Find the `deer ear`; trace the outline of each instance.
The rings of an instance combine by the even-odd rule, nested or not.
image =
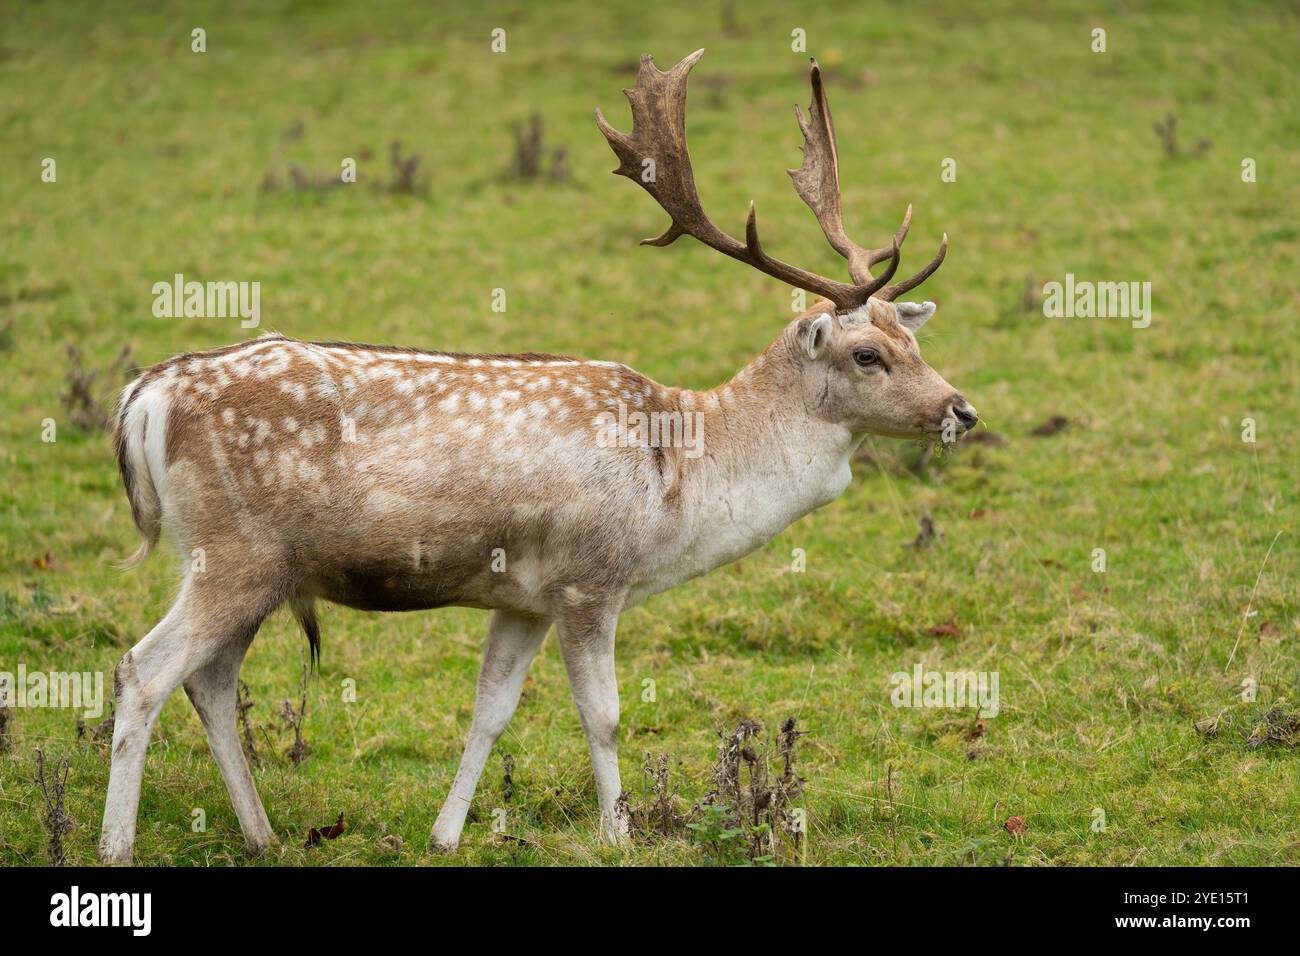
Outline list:
[[[832,317],[824,312],[805,323],[799,332],[799,339],[803,348],[810,359],[816,359],[822,352],[831,335],[832,327]]]
[[[907,302],[896,303],[897,316],[900,323],[914,333],[933,315],[937,308],[936,304],[930,300],[921,303]]]

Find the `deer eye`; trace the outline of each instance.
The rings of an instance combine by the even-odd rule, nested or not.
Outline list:
[[[859,366],[865,368],[875,366],[880,364],[880,358],[879,354],[876,350],[868,348],[859,348],[854,351],[853,356],[855,363]]]

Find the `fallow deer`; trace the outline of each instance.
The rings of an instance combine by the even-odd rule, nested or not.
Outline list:
[[[891,283],[912,210],[887,246],[868,249],[851,242],[843,229],[835,138],[820,72],[812,61],[810,113],[795,112],[806,143],[792,183],[848,266],[852,283],[837,282],[774,259],[760,245],[752,203],[744,242],[727,235],[706,217],[697,194],[685,137],[686,80],[702,50],[663,73],[644,55],[630,99],[634,129],[619,133],[597,109],[595,120],[621,162],[616,172],[641,184],[672,217],[654,246],[686,236],[820,298],[732,380],[708,392],[663,386],[621,364],[541,354],[470,355],[264,336],[242,344],[173,358],[144,372],[120,396],[114,437],[121,475],[143,543],[131,562],[143,559],[166,528],[187,560],[179,595],[163,619],[122,658],[115,671],[116,724],[99,856],[111,864],[131,860],[145,751],[153,724],[170,693],[183,684],[200,717],[251,851],[275,840],[236,734],[237,676],[258,626],[277,606],[290,605],[317,651],[316,599],[374,612],[465,606],[492,610],[467,745],[447,798],[431,829],[431,849],[455,849],[485,761],[515,709],[528,666],[553,623],[594,767],[602,839],[617,843],[626,833],[617,754],[619,707],[614,658],[616,622],[623,611],[654,594],[753,552],[798,518],[838,497],[850,481],[850,456],[866,434],[923,438],[975,425],[976,410],[920,357],[914,334],[936,309],[933,303],[894,303],[939,267],[947,245],[915,277]],[[689,416],[703,425],[698,448],[645,440],[640,423],[655,416]],[[204,571],[188,559],[202,548]]]

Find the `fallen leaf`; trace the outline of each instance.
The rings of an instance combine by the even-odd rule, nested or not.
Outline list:
[[[516,843],[536,850],[539,846],[536,842],[507,833],[495,833],[494,839],[504,842]]]
[[[305,846],[305,848],[310,848],[316,845],[323,839],[334,840],[344,833],[344,815],[340,813],[335,823],[331,826],[320,828],[310,828]]]
[[[1030,435],[1038,437],[1049,437],[1058,433],[1068,427],[1070,423],[1068,419],[1059,415],[1054,415],[1030,431]]]
[[[938,637],[956,637],[960,636],[962,632],[960,627],[953,618],[949,618],[949,620],[941,624],[935,625],[927,629],[929,634]]]

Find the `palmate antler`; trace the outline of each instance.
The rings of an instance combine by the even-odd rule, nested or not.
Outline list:
[[[668,72],[659,71],[648,54],[642,56],[635,89],[624,90],[632,107],[633,127],[631,134],[615,130],[597,108],[595,120],[621,162],[615,172],[641,184],[670,215],[672,224],[657,238],[643,240],[643,244],[666,246],[682,235],[691,235],[708,246],[787,283],[831,300],[841,312],[857,308],[873,296],[888,301],[919,284],[937,269],[947,252],[946,234],[935,258],[918,275],[887,285],[899,264],[899,249],[910,226],[911,206],[889,247],[863,249],[849,239],[843,229],[836,144],[831,116],[816,60],[811,67],[812,100],[807,118],[796,105],[796,115],[805,140],[801,168],[789,171],[798,194],[812,210],[829,242],[847,261],[853,284],[836,281],[791,265],[765,254],[759,241],[754,203],[750,204],[744,243],[717,228],[704,213],[694,180],[685,134],[685,106],[688,73],[704,53],[701,49],[680,61]],[[869,267],[887,259],[890,263],[879,277],[872,277]]]

